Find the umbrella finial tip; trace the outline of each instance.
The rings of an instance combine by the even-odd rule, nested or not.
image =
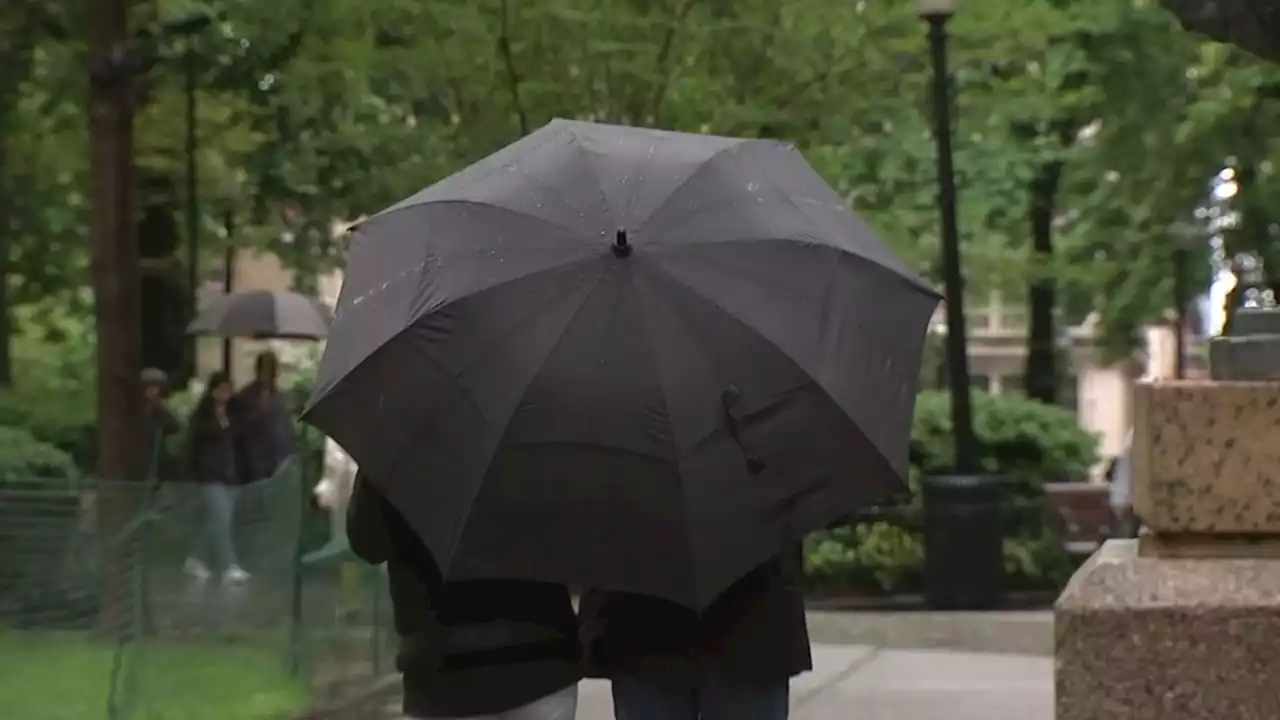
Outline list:
[[[630,255],[631,251],[631,247],[628,240],[627,233],[625,229],[620,228],[616,230],[613,251],[616,257],[626,257]]]

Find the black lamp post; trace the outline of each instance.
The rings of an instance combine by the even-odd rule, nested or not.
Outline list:
[[[950,110],[951,106],[950,79],[947,54],[947,25],[954,13],[958,0],[917,0],[918,12],[928,24],[933,73],[933,104],[935,122],[943,275],[946,299],[946,360],[949,372],[952,420],[956,453],[954,471],[959,474],[975,473],[980,470],[976,439],[973,430],[970,374],[968,366],[967,337],[956,203],[956,190],[952,158]]]
[[[198,152],[197,118],[198,62],[195,37],[211,24],[213,16],[203,11],[195,11],[162,23],[161,30],[165,36],[185,38],[182,57],[184,81],[185,107],[185,137],[184,146],[186,182],[186,199],[185,216],[187,240],[187,265],[191,314],[195,313],[198,307],[199,272],[198,267],[199,243]],[[191,359],[193,371],[196,355],[193,345]]]

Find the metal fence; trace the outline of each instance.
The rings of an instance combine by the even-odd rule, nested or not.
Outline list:
[[[380,569],[362,566],[341,550],[304,555],[301,532],[310,502],[298,464],[290,461],[275,477],[241,488],[235,504],[232,538],[247,579],[228,578],[207,551],[208,514],[204,487],[188,483],[92,483],[77,487],[46,481],[0,481],[0,706],[3,716],[31,720],[276,720],[318,716],[371,694],[391,668],[390,616]],[[191,558],[197,558],[211,573],[192,573]]]

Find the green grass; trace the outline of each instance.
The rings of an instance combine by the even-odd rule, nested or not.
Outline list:
[[[287,675],[278,653],[252,648],[201,643],[166,642],[149,639],[131,649],[122,671],[121,720],[280,720],[292,717],[307,707],[308,695],[305,685]],[[0,630],[0,716],[24,720],[106,720],[114,649],[73,633],[17,632]]]

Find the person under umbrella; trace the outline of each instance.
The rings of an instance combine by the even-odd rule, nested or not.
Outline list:
[[[402,674],[404,712],[413,720],[466,717],[475,720],[573,720],[577,705],[577,685],[582,673],[578,626],[568,589],[561,585],[524,581],[481,580],[444,584],[429,552],[393,505],[384,500],[367,478],[357,474],[348,506],[347,533],[353,553],[371,564],[386,563],[393,603],[395,627],[402,640],[396,663]]]
[[[241,487],[247,480],[240,445],[242,416],[234,399],[231,383],[227,373],[219,371],[210,376],[205,392],[192,412],[188,424],[188,467],[195,481],[201,485],[206,509],[206,522],[184,566],[184,572],[201,581],[208,579],[212,573],[201,557],[208,551],[222,571],[224,581],[234,583],[245,582],[251,576],[239,565],[234,542],[234,518],[236,501]]]
[[[275,353],[264,352],[255,357],[254,379],[236,394],[236,401],[244,414],[241,429],[246,470],[253,481],[271,478],[295,449],[296,441],[291,413],[284,397],[277,386],[279,362]]]
[[[530,579],[657,597],[703,610],[736,581],[810,532],[901,488],[924,338],[939,297],[886,248],[791,146],[782,143],[556,121],[498,153],[361,223],[350,243],[342,293],[305,420],[323,429],[348,451],[429,549],[445,580]]]

